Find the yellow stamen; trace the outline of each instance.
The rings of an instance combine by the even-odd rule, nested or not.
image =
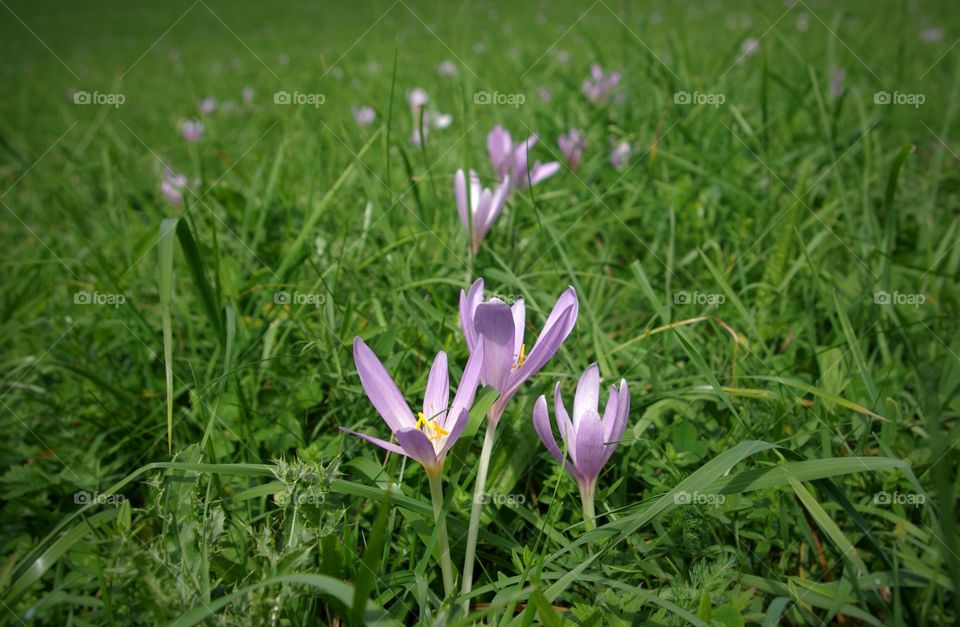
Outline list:
[[[421,429],[425,427],[429,427],[429,422],[422,412],[418,412],[418,420],[416,424],[416,429]]]
[[[519,368],[524,364],[525,360],[525,345],[523,342],[521,345],[517,363],[512,367]]]

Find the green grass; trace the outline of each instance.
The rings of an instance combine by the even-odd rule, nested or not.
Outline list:
[[[488,3],[230,3],[2,3],[0,27],[0,243],[3,247],[2,326],[0,611],[3,624],[458,624],[949,624],[959,619],[960,541],[957,536],[960,212],[956,145],[960,23],[951,3],[705,2]],[[420,467],[337,431],[339,425],[385,437],[389,432],[362,392],[349,347],[358,334],[378,353],[412,404],[419,401],[433,355],[445,349],[458,376],[468,355],[457,320],[458,291],[482,275],[490,292],[527,301],[528,334],[538,332],[557,295],[569,284],[580,294],[580,320],[561,351],[511,402],[498,428],[482,520],[470,618],[443,592],[427,478]],[[560,381],[569,400],[580,372],[597,361],[607,384],[625,377],[633,394],[629,427],[597,484],[597,530],[585,533],[576,485],[545,452],[530,424],[533,401]],[[557,136],[576,126],[588,136],[584,162],[513,198],[473,259],[457,216],[451,182],[456,168],[473,167],[490,183],[485,134],[498,122],[519,138],[538,133],[533,159],[558,160]],[[461,565],[488,392],[443,474],[454,569]],[[405,92],[417,85],[455,122],[415,148]],[[580,85],[594,62],[623,72],[624,102],[596,105],[584,99]],[[171,208],[159,190],[164,166],[195,180],[182,209]],[[124,94],[119,107],[73,104],[73,91]],[[324,94],[319,107],[274,105],[277,91]],[[474,104],[477,91],[525,95],[519,107]],[[620,171],[607,160],[613,139],[630,141],[635,155]],[[922,106],[874,103],[877,91],[924,95]],[[679,91],[724,95],[720,106],[675,104]],[[207,132],[195,145],[180,138],[180,121],[202,117]],[[115,306],[74,303],[80,290],[125,298]],[[315,304],[276,304],[280,289],[318,296]],[[350,105],[374,106],[376,124],[358,128]],[[846,71],[843,94],[829,93],[835,67]],[[748,36],[761,40],[758,54],[737,60]],[[197,103],[211,95],[222,105],[203,117]],[[880,292],[913,302],[921,304],[877,304]],[[936,25],[943,39],[925,43],[919,33]],[[459,69],[452,78],[436,72],[446,58]],[[680,493],[707,497],[701,505],[677,502]]]

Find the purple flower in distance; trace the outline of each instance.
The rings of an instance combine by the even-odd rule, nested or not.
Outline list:
[[[568,287],[557,300],[531,350],[527,353],[524,339],[525,317],[525,303],[519,298],[512,306],[495,297],[484,303],[484,282],[479,278],[466,293],[460,291],[460,323],[471,354],[482,349],[484,355],[480,378],[482,384],[496,389],[500,395],[488,414],[491,420],[498,421],[508,402],[523,383],[539,371],[559,349],[573,328],[577,319],[579,304],[574,287]]]
[[[215,98],[211,97],[207,97],[201,101],[200,106],[200,111],[205,115],[211,114],[215,111],[217,106],[217,102]]]
[[[358,436],[388,451],[409,457],[422,464],[429,473],[439,473],[446,455],[466,426],[478,384],[483,357],[482,349],[468,359],[461,381],[453,400],[449,405],[449,379],[446,353],[442,351],[436,355],[427,380],[422,410],[415,418],[395,383],[373,351],[357,336],[353,346],[354,358],[361,383],[368,398],[386,423],[397,440],[396,444],[341,427],[342,431]]]
[[[616,168],[622,168],[629,160],[633,151],[628,141],[620,141],[615,144],[611,152],[610,159],[611,164]]]
[[[931,27],[920,32],[920,39],[926,43],[933,43],[941,40],[943,36],[943,29],[936,27]]]
[[[245,104],[252,104],[255,93],[253,88],[249,86],[245,86],[242,91],[242,99]]]
[[[458,169],[454,178],[454,187],[457,206],[461,221],[470,236],[472,248],[475,255],[478,250],[482,240],[503,208],[510,185],[510,180],[507,176],[496,189],[482,188],[479,178],[475,172],[471,170],[470,175],[469,204],[468,208],[468,192],[466,179],[463,169]]]
[[[191,143],[198,141],[203,135],[205,128],[204,124],[200,120],[191,119],[182,122],[180,130],[184,140]]]
[[[835,101],[843,94],[846,76],[846,72],[844,69],[834,67],[831,74],[830,91],[831,96]]]
[[[172,207],[181,207],[183,203],[183,190],[188,186],[188,180],[184,175],[177,174],[168,168],[164,170],[163,177],[161,184],[161,192]]]
[[[579,380],[574,399],[572,421],[561,396],[560,383],[556,384],[554,394],[554,409],[557,425],[569,460],[564,460],[564,455],[554,438],[545,396],[541,395],[536,402],[533,411],[533,424],[538,436],[551,455],[562,464],[578,483],[582,492],[592,492],[601,469],[613,454],[625,430],[629,413],[630,397],[626,382],[622,378],[618,388],[610,385],[608,400],[601,418],[599,411],[600,376],[598,365],[592,364],[585,371]]]
[[[760,49],[760,42],[755,38],[751,37],[743,40],[741,47],[741,58],[755,55]]]
[[[354,119],[359,126],[363,127],[371,125],[376,120],[376,112],[371,106],[352,106],[351,108]]]
[[[620,71],[614,71],[606,73],[598,63],[591,66],[591,75],[583,82],[583,91],[585,95],[591,102],[598,103],[605,102],[615,95],[619,95],[619,86],[622,77]]]
[[[585,137],[581,131],[573,127],[567,134],[561,135],[558,139],[558,146],[569,166],[571,170],[576,170],[582,157],[582,154],[585,147]]]
[[[531,136],[524,142],[514,145],[510,132],[497,124],[488,135],[487,142],[488,151],[492,166],[501,181],[508,176],[514,189],[522,189],[535,185],[552,176],[560,169],[560,162],[551,162],[544,164],[538,161],[528,170],[528,156],[530,148],[539,140],[535,134]]]

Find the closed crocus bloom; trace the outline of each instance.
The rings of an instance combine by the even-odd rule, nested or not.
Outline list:
[[[594,363],[588,367],[579,380],[574,399],[572,420],[562,400],[559,382],[555,387],[554,408],[558,430],[562,439],[568,460],[564,460],[564,453],[558,445],[552,430],[545,396],[540,396],[533,409],[533,424],[537,434],[549,452],[577,481],[583,503],[584,519],[588,527],[592,529],[594,516],[593,501],[597,479],[602,468],[616,450],[617,445],[625,430],[629,413],[630,397],[626,382],[622,378],[618,387],[610,386],[608,400],[602,416],[599,412],[600,375],[598,366]]]
[[[503,208],[509,189],[509,177],[503,180],[500,186],[493,190],[482,187],[477,173],[471,170],[470,179],[469,200],[466,178],[463,169],[458,169],[454,178],[455,197],[460,218],[464,227],[470,236],[472,249],[476,255],[482,240]]]
[[[181,125],[181,136],[188,142],[193,143],[199,140],[203,135],[205,128],[204,124],[200,121],[195,119],[185,120]]]
[[[567,134],[561,135],[558,139],[558,145],[571,170],[576,170],[580,162],[585,146],[585,137],[579,129],[573,128]]]

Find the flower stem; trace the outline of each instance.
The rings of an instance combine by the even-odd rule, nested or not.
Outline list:
[[[450,597],[454,590],[454,581],[445,518],[443,511],[443,496],[439,470],[435,472],[428,472],[435,523],[438,527],[438,540],[440,555],[440,562],[445,593],[446,597]]]
[[[488,416],[487,421],[487,426],[479,460],[475,489],[469,522],[466,551],[462,576],[461,595],[465,597],[471,591],[473,580],[473,572],[481,508],[485,490],[485,486],[492,450],[495,430],[498,421]],[[465,611],[469,612],[469,599],[463,601]]]
[[[594,530],[596,528],[594,503],[595,489],[595,483],[591,482],[579,485],[582,504],[583,515],[585,530],[587,532]]]

